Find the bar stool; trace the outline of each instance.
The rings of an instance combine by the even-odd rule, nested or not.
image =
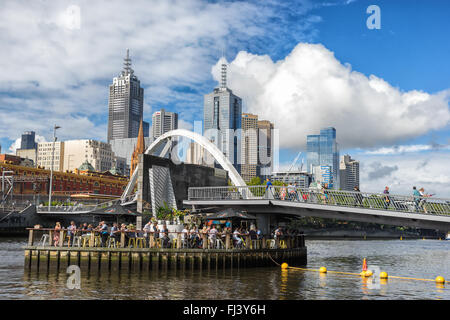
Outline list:
[[[109,237],[108,242],[108,247],[110,248],[112,247],[117,248],[117,242],[115,238],[113,237]]]
[[[177,244],[178,240],[177,238],[173,238],[172,241],[172,248],[177,248]]]
[[[267,239],[266,241],[266,245],[267,247],[272,249],[275,248],[276,241],[274,240],[276,239]]]
[[[43,234],[39,242],[40,247],[41,246],[45,246],[48,242],[49,236],[48,234]]]
[[[133,248],[137,247],[136,246],[136,238],[129,238],[128,245],[129,248],[131,244],[133,244]]]
[[[223,249],[224,247],[223,243],[221,239],[216,239],[216,248],[219,249]]]
[[[136,247],[143,248],[145,248],[146,239],[143,237],[139,237],[135,238],[136,240]]]
[[[285,240],[281,240],[279,241],[280,245],[280,248],[284,249],[287,248],[286,243],[286,241]]]
[[[82,236],[82,247],[84,247],[85,249],[86,245],[89,246],[90,237],[88,236]]]
[[[101,244],[101,237],[100,235],[96,235],[94,239],[94,245],[95,247],[99,247]]]
[[[81,240],[82,240],[80,236],[74,236],[72,246],[82,247],[81,246]]]

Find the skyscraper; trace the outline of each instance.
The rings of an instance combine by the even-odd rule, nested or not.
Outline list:
[[[336,128],[330,127],[321,129],[319,135],[307,135],[307,169],[309,173],[314,173],[314,167],[330,167],[325,171],[329,171],[329,181],[325,181],[334,189],[339,189],[339,156],[338,145],[336,141]]]
[[[152,114],[152,134],[154,140],[166,132],[173,130],[178,129],[178,114],[173,112],[168,112],[164,110],[166,109],[162,109]]]
[[[114,78],[112,83],[109,87],[109,107],[108,130],[108,142],[115,139],[134,138],[138,136],[140,122],[143,117],[143,107],[144,89],[140,87],[140,82],[131,68],[131,60],[129,56],[129,51],[127,48],[127,54],[124,60],[124,68],[120,75]],[[147,129],[146,133],[144,129],[144,136],[148,136],[148,131],[149,125],[146,121],[142,127]]]
[[[355,186],[359,187],[359,161],[352,159],[350,155],[345,155],[340,157],[340,188],[343,190],[347,190],[352,191]]]
[[[240,171],[241,154],[240,128],[241,130],[242,99],[234,94],[227,86],[226,81],[226,71],[227,67],[224,62],[222,65],[222,75],[220,87],[213,90],[213,92],[204,96],[204,135],[219,148],[234,166],[239,173]]]
[[[247,113],[243,113],[242,115],[241,156],[241,175],[244,180],[248,182],[259,174],[258,170],[258,116],[253,114]]]
[[[27,131],[22,134],[21,141],[21,145],[20,149],[36,149],[37,147],[37,145],[35,141],[35,132],[33,131]]]
[[[258,157],[259,175],[263,180],[271,177],[273,169],[273,140],[272,131],[274,128],[274,124],[267,120],[258,120]]]

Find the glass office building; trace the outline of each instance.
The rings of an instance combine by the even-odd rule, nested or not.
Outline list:
[[[212,93],[204,95],[204,111],[203,134],[220,149],[233,165],[240,174],[241,170],[241,132],[240,134],[242,115],[242,99],[234,94],[226,85],[226,65],[222,64],[222,81],[220,87],[214,89]]]
[[[336,141],[336,128],[330,127],[321,129],[319,135],[307,135],[307,168],[309,173],[313,173],[315,167],[322,166],[330,166],[331,176],[330,175],[329,187],[335,189],[339,189],[339,156],[338,145]]]

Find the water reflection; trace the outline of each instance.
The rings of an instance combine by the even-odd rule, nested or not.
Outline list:
[[[356,276],[314,272],[290,269],[284,272],[278,267],[248,269],[192,270],[162,270],[137,273],[125,271],[119,272],[99,271],[81,272],[81,289],[67,289],[66,282],[69,275],[64,272],[24,272],[23,265],[24,260],[21,248],[27,240],[6,241],[0,240],[0,299],[221,299],[267,299],[271,300],[282,299],[450,299],[450,289],[443,285],[437,285],[433,282],[408,281],[396,279],[382,280],[372,283],[380,286],[371,286],[369,281],[373,280]],[[397,241],[307,241],[308,251],[308,268],[318,269],[321,265],[330,270],[360,273],[363,258],[371,265],[377,265],[384,271],[392,275],[434,279],[437,274],[450,280],[450,243],[441,241]]]

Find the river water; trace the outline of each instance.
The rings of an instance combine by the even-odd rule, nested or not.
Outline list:
[[[450,300],[450,285],[438,286],[432,281],[421,281],[390,279],[384,284],[374,283],[352,275],[342,275],[330,273],[321,276],[318,272],[294,270],[282,271],[279,267],[210,271],[162,272],[164,271],[136,274],[104,273],[100,275],[81,274],[81,289],[69,289],[66,285],[68,274],[36,274],[36,272],[24,272],[23,264],[24,260],[22,247],[26,245],[26,238],[6,239],[2,238],[0,242],[0,299],[153,299],[259,299],[270,300],[325,299],[440,299]],[[434,280],[436,276],[443,276],[446,280],[450,280],[450,241],[428,240],[307,240],[308,256],[307,268],[316,269],[323,266],[330,270],[357,273],[361,271],[363,258],[367,259],[369,267],[377,266],[390,275]]]

